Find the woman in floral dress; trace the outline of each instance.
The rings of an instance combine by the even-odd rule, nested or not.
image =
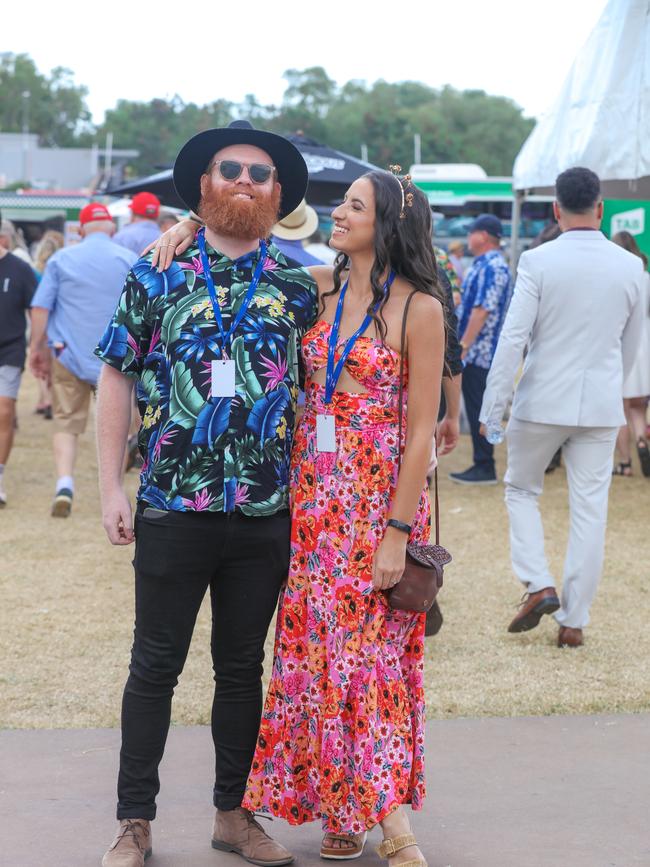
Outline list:
[[[273,671],[243,807],[271,812],[294,824],[321,819],[324,831],[321,857],[344,860],[360,856],[368,830],[380,823],[386,843],[379,853],[389,857],[389,865],[427,866],[411,832],[403,804],[421,809],[425,793],[424,764],[423,615],[390,609],[384,591],[401,580],[407,540],[428,542],[430,523],[426,478],[439,401],[446,331],[431,243],[431,216],[426,197],[405,179],[376,170],[355,181],[333,216],[335,223],[330,244],[339,251],[336,267],[311,269],[319,284],[321,316],[304,337],[302,349],[307,376],[306,405],[294,442],[292,468],[292,541],[290,575],[279,606]],[[408,414],[398,483],[398,405],[401,327],[406,300],[415,290],[407,318],[405,374]],[[328,404],[326,369],[330,341],[334,360],[350,349]],[[318,416],[334,415],[334,451],[326,451],[317,436]],[[367,327],[349,348],[348,341],[368,314]],[[333,323],[337,307],[341,312],[338,331]]]

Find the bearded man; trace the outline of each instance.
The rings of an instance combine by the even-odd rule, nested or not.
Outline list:
[[[211,725],[216,757],[213,848],[235,852],[257,865],[286,865],[294,859],[284,847],[267,836],[251,814],[240,807],[257,737],[262,705],[262,666],[264,641],[288,567],[290,536],[288,472],[298,386],[298,346],[317,315],[317,289],[309,273],[265,241],[273,225],[296,208],[305,194],[308,170],[299,152],[287,140],[241,121],[196,135],[181,148],[174,167],[174,183],[181,198],[206,224],[165,272],[151,267],[151,254],[137,261],[127,278],[117,309],[95,353],[106,363],[99,386],[97,421],[103,523],[112,545],[136,543],[134,556],[136,613],[130,672],[124,691],[117,813],[119,832],[102,862],[105,867],[140,867],[151,852],[151,822],[155,817],[159,767],[169,727],[173,692],[184,665],[199,608],[208,587],[212,605],[212,651],[215,686]],[[142,421],[138,443],[144,460],[134,524],[121,476],[134,382]]]

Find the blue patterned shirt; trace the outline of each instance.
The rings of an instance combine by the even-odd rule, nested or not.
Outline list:
[[[507,263],[500,250],[491,250],[475,259],[463,282],[463,293],[457,312],[459,322],[458,333],[462,339],[469,322],[472,311],[475,307],[480,307],[488,311],[488,315],[481,330],[469,349],[464,362],[486,369],[490,368],[511,295],[512,281]]]
[[[318,288],[310,273],[270,244],[261,278],[247,313],[236,330],[229,355],[236,363],[235,397],[213,397],[211,393],[211,361],[221,357],[220,339],[198,249],[195,243],[162,273],[150,267],[150,256],[139,259],[129,273],[119,303],[95,354],[122,373],[137,378],[137,396],[142,423],[138,443],[144,460],[138,500],[162,510],[236,512],[252,516],[267,516],[288,508],[288,474],[295,418],[302,336],[316,320]],[[205,244],[225,331],[239,310],[259,259],[259,249],[234,261]]]

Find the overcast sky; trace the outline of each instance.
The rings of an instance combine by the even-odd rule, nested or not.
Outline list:
[[[236,102],[252,92],[262,104],[280,103],[286,84],[282,76],[285,69],[321,65],[340,85],[351,79],[396,81],[417,80],[437,88],[447,83],[459,89],[476,88],[514,99],[529,116],[538,116],[552,103],[575,56],[604,9],[607,0],[396,0],[392,2],[291,2],[287,0],[201,3],[139,2],[135,0],[106,0],[102,3],[34,1],[28,4],[13,1],[1,13],[0,51],[29,54],[43,73],[60,64],[73,70],[76,82],[89,87],[88,103],[97,124],[118,99],[141,100],[178,95],[184,100],[204,104],[220,97]]]

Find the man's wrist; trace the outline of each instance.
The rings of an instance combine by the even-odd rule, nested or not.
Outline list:
[[[109,480],[103,479],[100,484],[100,498],[103,499],[109,498],[117,494],[125,493],[121,475],[117,475]]]

